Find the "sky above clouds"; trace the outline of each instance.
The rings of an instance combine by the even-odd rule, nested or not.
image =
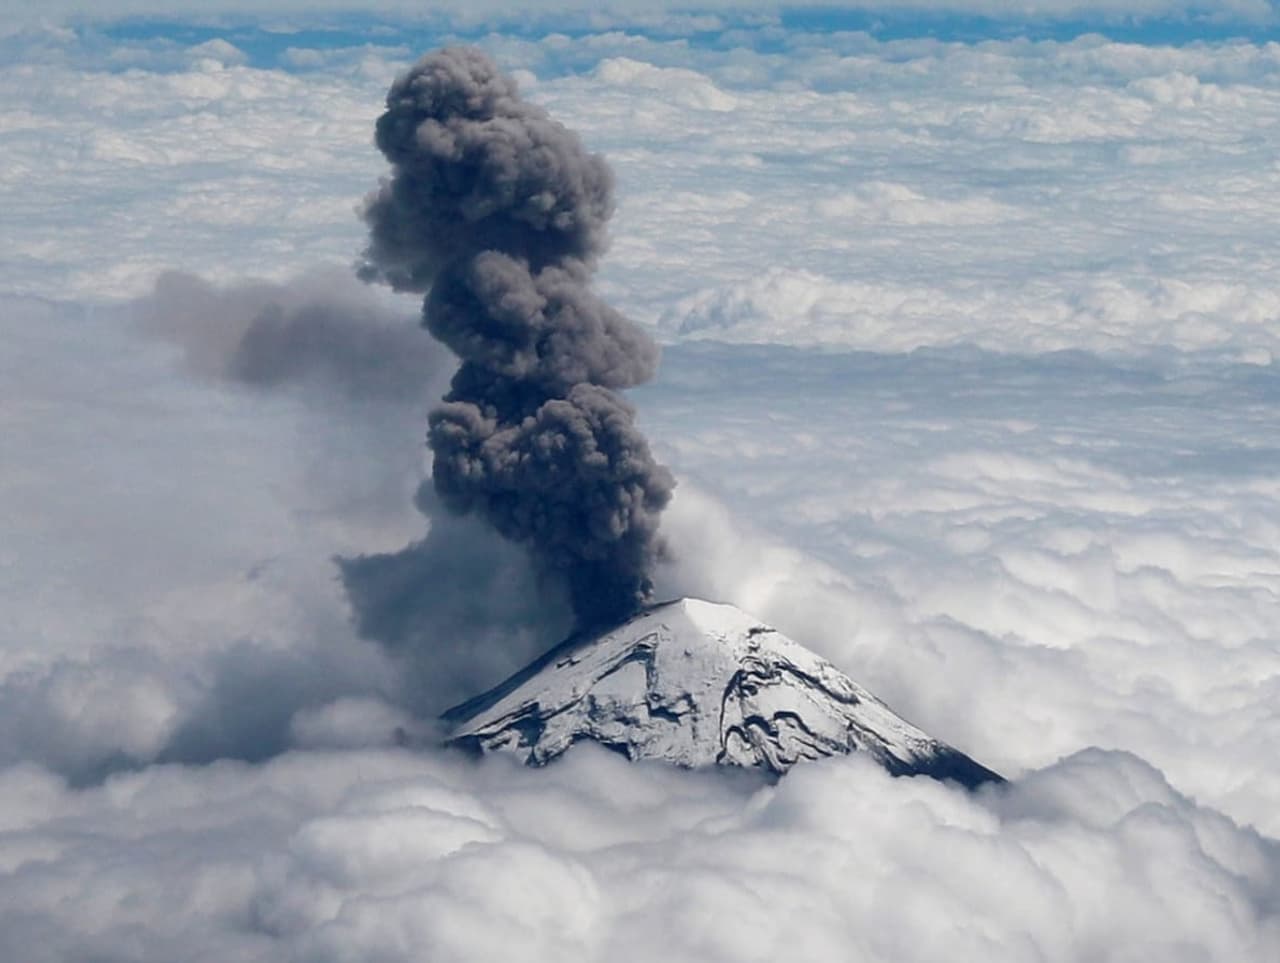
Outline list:
[[[1278,157],[1280,64],[1270,3],[841,4],[540,6],[517,24],[498,7],[363,10],[359,5],[67,3],[0,5],[0,438],[0,954],[10,959],[487,960],[514,944],[530,959],[748,959],[1273,960],[1280,951],[1280,484]],[[417,326],[417,303],[352,277],[366,235],[356,211],[385,171],[371,135],[387,86],[421,51],[455,39],[478,43],[616,169],[618,207],[596,287],[665,345],[659,378],[630,394],[652,443],[679,483],[663,525],[674,551],[658,590],[734,602],[829,658],[915,723],[1013,778],[1009,789],[976,796],[921,780],[892,780],[855,758],[798,769],[774,787],[741,775],[676,773],[584,749],[544,772],[459,761],[432,749],[434,714],[516,669],[566,631],[566,609],[511,547],[422,497],[424,420],[453,363]],[[334,560],[365,558],[376,576],[349,598]]]

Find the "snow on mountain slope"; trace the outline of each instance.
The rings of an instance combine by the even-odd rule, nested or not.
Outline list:
[[[475,751],[510,750],[532,765],[545,764],[580,740],[592,740],[634,759],[662,759],[688,768],[720,764],[762,768],[779,775],[799,761],[857,751],[867,752],[895,775],[925,774],[974,786],[1001,777],[911,725],[825,660],[733,606],[686,598],[649,607],[619,626],[597,635],[572,637],[494,689],[444,713],[453,744]]]

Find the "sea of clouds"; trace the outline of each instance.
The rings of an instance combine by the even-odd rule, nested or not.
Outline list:
[[[1280,946],[1280,399],[1276,213],[1280,203],[1280,54],[1274,45],[1228,42],[1171,48],[1111,43],[889,41],[761,26],[700,45],[620,29],[576,36],[492,34],[483,41],[524,87],[616,166],[620,199],[601,290],[667,344],[659,380],[632,393],[655,448],[681,482],[665,524],[675,558],[659,588],[736,603],[824,654],[914,722],[1014,780],[977,796],[926,780],[892,780],[857,757],[799,768],[773,787],[744,774],[674,772],[583,747],[544,771],[434,751],[432,715],[520,666],[564,631],[563,615],[511,547],[422,503],[424,414],[448,378],[451,362],[416,326],[413,302],[354,282],[348,269],[363,241],[355,207],[382,171],[369,137],[386,85],[413,53],[397,40],[293,49],[264,67],[229,40],[107,40],[91,31],[34,30],[0,41],[0,452],[0,957],[27,960],[491,960],[518,946],[520,959],[1272,961]],[[391,557],[412,542],[415,560],[375,599],[361,639],[334,558]]]

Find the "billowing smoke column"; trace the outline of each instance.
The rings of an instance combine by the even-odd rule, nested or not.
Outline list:
[[[641,330],[591,292],[590,281],[613,207],[611,171],[601,157],[587,153],[575,135],[518,95],[515,83],[478,49],[448,48],[427,55],[392,85],[376,129],[376,143],[393,167],[392,176],[368,202],[365,215],[372,232],[364,275],[382,277],[401,290],[425,291],[424,324],[462,360],[443,403],[430,414],[428,440],[434,454],[433,485],[448,509],[482,515],[506,538],[528,545],[538,565],[566,577],[577,618],[583,625],[607,622],[630,612],[650,595],[652,568],[662,553],[657,522],[675,484],[669,472],[655,461],[627,403],[614,392],[652,377],[659,349]]]

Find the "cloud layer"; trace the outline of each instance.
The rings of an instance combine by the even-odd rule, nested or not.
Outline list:
[[[327,555],[397,548],[417,525],[387,488],[371,513],[358,459],[321,485],[309,464],[349,461],[343,442],[378,420],[409,425],[421,412],[403,398],[358,404],[338,390],[194,380],[183,355],[108,317],[97,322],[28,303],[8,310],[11,355],[61,358],[56,392],[20,380],[5,407],[28,473],[6,478],[6,544],[28,581],[8,585],[4,606],[17,617],[5,643],[1,906],[4,938],[57,959],[110,955],[169,960],[194,945],[218,958],[490,959],[495,941],[519,943],[533,959],[768,959],[785,947],[797,958],[935,959],[941,947],[1029,960],[1173,958],[1265,961],[1278,949],[1274,694],[1275,454],[1266,444],[1280,391],[1257,366],[1112,366],[1084,356],[1019,358],[966,351],[837,356],[769,346],[678,345],[640,401],[650,429],[685,482],[668,524],[679,562],[660,588],[735,601],[819,649],[918,723],[1018,778],[1009,793],[972,798],[934,782],[892,781],[857,758],[798,770],[774,790],[727,773],[698,776],[624,763],[587,746],[544,772],[391,748],[430,744],[429,714],[460,689],[480,689],[540,646],[523,606],[539,592],[520,562],[473,542],[476,568],[493,572],[492,594],[468,610],[429,554],[406,586],[408,634],[380,648],[353,639]],[[485,666],[440,645],[488,624]],[[75,333],[93,333],[83,352],[47,351]],[[417,449],[393,431],[368,453]],[[82,478],[104,478],[93,500],[82,499]],[[72,430],[50,448],[48,425],[62,421]],[[165,472],[155,467],[147,445],[170,453]],[[94,405],[82,408],[65,385],[80,384]]]
[[[664,338],[837,345],[877,351],[974,342],[994,350],[1207,351],[1264,362],[1276,352],[1276,244],[1271,131],[1280,108],[1275,48],[1246,42],[1149,48],[1086,36],[1070,43],[997,41],[974,45],[760,29],[705,47],[621,32],[535,39],[493,35],[483,41],[523,82],[527,94],[609,156],[622,185],[601,292],[624,312],[654,326]],[[296,73],[251,67],[225,49],[140,46],[119,63],[73,35],[23,47],[0,72],[4,102],[0,196],[12,225],[3,240],[0,285],[28,296],[112,300],[144,293],[159,270],[176,267],[221,280],[269,271],[277,281],[323,262],[347,263],[363,241],[351,209],[381,168],[367,141],[382,93],[409,51],[391,46],[316,52],[325,68]]]
[[[1280,946],[1278,847],[1173,791],[1155,770],[1130,755],[1090,751],[1034,774],[1005,793],[974,798],[926,779],[894,780],[858,757],[801,767],[774,789],[716,774],[696,776],[637,764],[584,746],[549,771],[519,770],[503,759],[475,767],[450,758],[390,751],[292,753],[258,768],[226,763],[197,771],[157,768],[78,794],[31,767],[5,772],[5,872],[0,878],[0,948],[34,962],[124,956],[132,959],[489,960],[518,946],[526,960],[772,960],[780,954],[808,963],[840,958],[922,961],[945,955],[1025,961],[1173,959],[1265,960]]]
[[[1280,791],[1268,761],[1279,749],[1273,714],[1278,578],[1275,420],[1280,391],[1272,371],[1244,365],[1186,369],[1107,364],[1083,355],[1020,358],[954,350],[887,356],[706,345],[669,349],[662,383],[639,399],[686,492],[673,503],[672,536],[677,557],[689,561],[666,588],[729,599],[819,649],[913,720],[1008,775],[1089,745],[1128,749],[1155,763],[1186,791],[1274,834],[1280,829],[1271,803]]]

